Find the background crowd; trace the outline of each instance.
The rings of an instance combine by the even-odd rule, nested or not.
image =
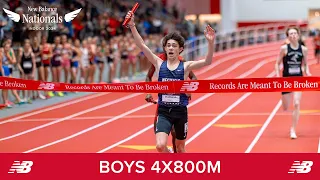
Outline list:
[[[0,39],[1,65],[7,67],[2,69],[1,74],[5,76],[35,80],[72,83],[105,83],[136,80],[140,76],[151,66],[139,49],[135,46],[130,32],[122,26],[125,15],[133,6],[134,1],[122,1],[112,0],[107,1],[95,0],[91,1],[83,0],[35,0],[31,1],[17,0],[0,1],[0,6],[20,15],[24,14],[46,16],[62,15],[81,8],[80,12],[72,22],[38,24],[30,23],[13,22],[4,11],[0,9]],[[158,1],[139,0],[140,6],[135,16],[138,28],[147,44],[154,52],[161,53],[162,49],[160,42],[162,37],[169,32],[178,31],[183,35],[186,40],[201,34],[200,27],[195,24],[185,20],[183,12],[178,11],[175,7],[167,8],[165,0]],[[33,92],[1,91],[3,107],[11,108],[16,104],[31,104],[33,100],[52,98],[56,96],[62,97],[68,94],[64,92]],[[57,12],[30,12],[27,7],[44,7],[57,8]],[[49,27],[53,29],[49,31],[28,29],[35,26]]]

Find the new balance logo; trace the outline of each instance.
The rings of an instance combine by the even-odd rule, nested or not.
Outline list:
[[[313,161],[301,161],[303,162],[298,161],[294,161],[294,162],[289,170],[288,174],[289,173],[309,173],[311,170],[312,164],[313,166]]]
[[[198,89],[199,82],[185,82],[182,86],[180,90],[181,91],[187,91],[185,90],[190,91],[194,91]]]
[[[31,170],[31,166],[33,165],[33,161],[21,161],[23,162],[18,161],[14,161],[14,162],[9,170],[8,174],[9,173],[29,173]]]
[[[52,83],[41,83],[38,88],[39,89],[51,90],[54,89],[55,85]]]

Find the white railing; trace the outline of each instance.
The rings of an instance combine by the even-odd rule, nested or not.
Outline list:
[[[308,37],[308,29],[306,24],[282,23],[280,24],[268,24],[252,26],[240,28],[233,32],[221,33],[217,33],[215,42],[214,51],[218,52],[233,48],[270,42],[276,41],[285,40],[286,37],[285,32],[287,28],[291,26],[295,26],[300,27],[301,33],[303,37]],[[201,56],[205,56],[207,52],[207,41],[203,35],[195,38],[191,40],[188,40],[185,44],[185,48],[181,55],[187,60],[194,60]]]

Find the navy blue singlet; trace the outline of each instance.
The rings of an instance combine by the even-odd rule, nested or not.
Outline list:
[[[180,61],[179,65],[176,69],[172,71],[168,69],[167,65],[167,61],[163,61],[163,62],[160,67],[159,72],[158,82],[167,81],[177,81],[184,80],[184,62],[182,62]],[[184,106],[184,107],[188,105],[189,101],[188,96],[187,98],[186,94],[165,94],[159,93],[158,96],[158,104],[163,106],[170,107]]]

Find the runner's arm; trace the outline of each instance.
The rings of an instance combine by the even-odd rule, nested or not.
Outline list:
[[[9,50],[4,52],[4,54],[8,60],[11,64],[15,64],[16,63],[16,59],[10,56],[10,53],[11,49],[9,49]]]
[[[308,51],[307,47],[303,46],[302,45],[303,55],[304,56],[303,59],[304,71],[307,76],[311,76],[311,74],[309,68],[307,56],[308,55]]]
[[[193,71],[190,71],[189,76],[190,79],[193,80],[197,80],[197,78],[195,74],[194,75]],[[189,99],[190,101],[191,99],[191,93],[186,93],[186,94]],[[184,59],[181,61],[186,62]]]
[[[281,45],[280,52],[280,53],[276,61],[275,66],[275,72],[277,77],[280,77],[280,65],[285,54],[286,46],[287,45],[283,45],[282,47]]]
[[[12,54],[12,61],[14,65],[17,61],[15,53],[12,47],[10,50]]]
[[[213,43],[209,43],[208,46],[208,52],[206,58],[201,60],[193,61],[188,61],[187,64],[188,62],[187,66],[187,70],[191,71],[193,70],[202,68],[202,67],[210,65],[212,63],[213,55],[213,50],[214,48]]]
[[[197,80],[197,78],[195,74],[191,71],[190,70],[189,77],[191,80]]]
[[[34,53],[32,51],[31,53],[32,61],[33,65],[32,76],[35,77],[36,71],[36,58]]]
[[[18,53],[17,67],[22,75],[23,73],[24,75],[24,72],[21,66],[21,62],[23,53],[23,49],[21,48],[19,48],[18,51],[19,55]]]
[[[190,71],[189,76],[190,79],[193,80],[197,80],[197,78],[195,74],[194,75],[193,71]],[[186,62],[187,61],[183,59],[183,60],[180,61]]]
[[[0,71],[2,76],[5,76],[4,71],[2,64],[2,60],[3,56],[2,50],[0,47]]]
[[[151,82],[152,80],[153,75],[155,71],[155,68],[152,64],[148,71],[146,78],[146,82]],[[152,95],[149,93],[148,93],[145,98],[146,101],[149,102],[155,103],[155,101],[153,99]]]
[[[205,38],[207,39],[208,45],[208,52],[205,59],[203,60],[191,61],[187,62],[186,70],[189,71],[190,71],[201,68],[205,66],[207,66],[211,64],[212,62],[214,50],[215,31],[214,29],[213,29],[208,25],[206,28],[206,29],[204,32]]]
[[[152,80],[153,75],[155,71],[155,68],[152,64],[148,71],[146,78],[146,82],[151,82]]]
[[[133,15],[131,11],[129,11],[126,17],[127,18],[131,17],[131,19],[128,24],[129,28],[130,27],[135,43],[140,49],[144,54],[149,61],[156,67],[158,66],[158,62],[160,59],[159,57],[152,53],[152,52],[146,45],[135,26],[134,19],[134,13]]]

